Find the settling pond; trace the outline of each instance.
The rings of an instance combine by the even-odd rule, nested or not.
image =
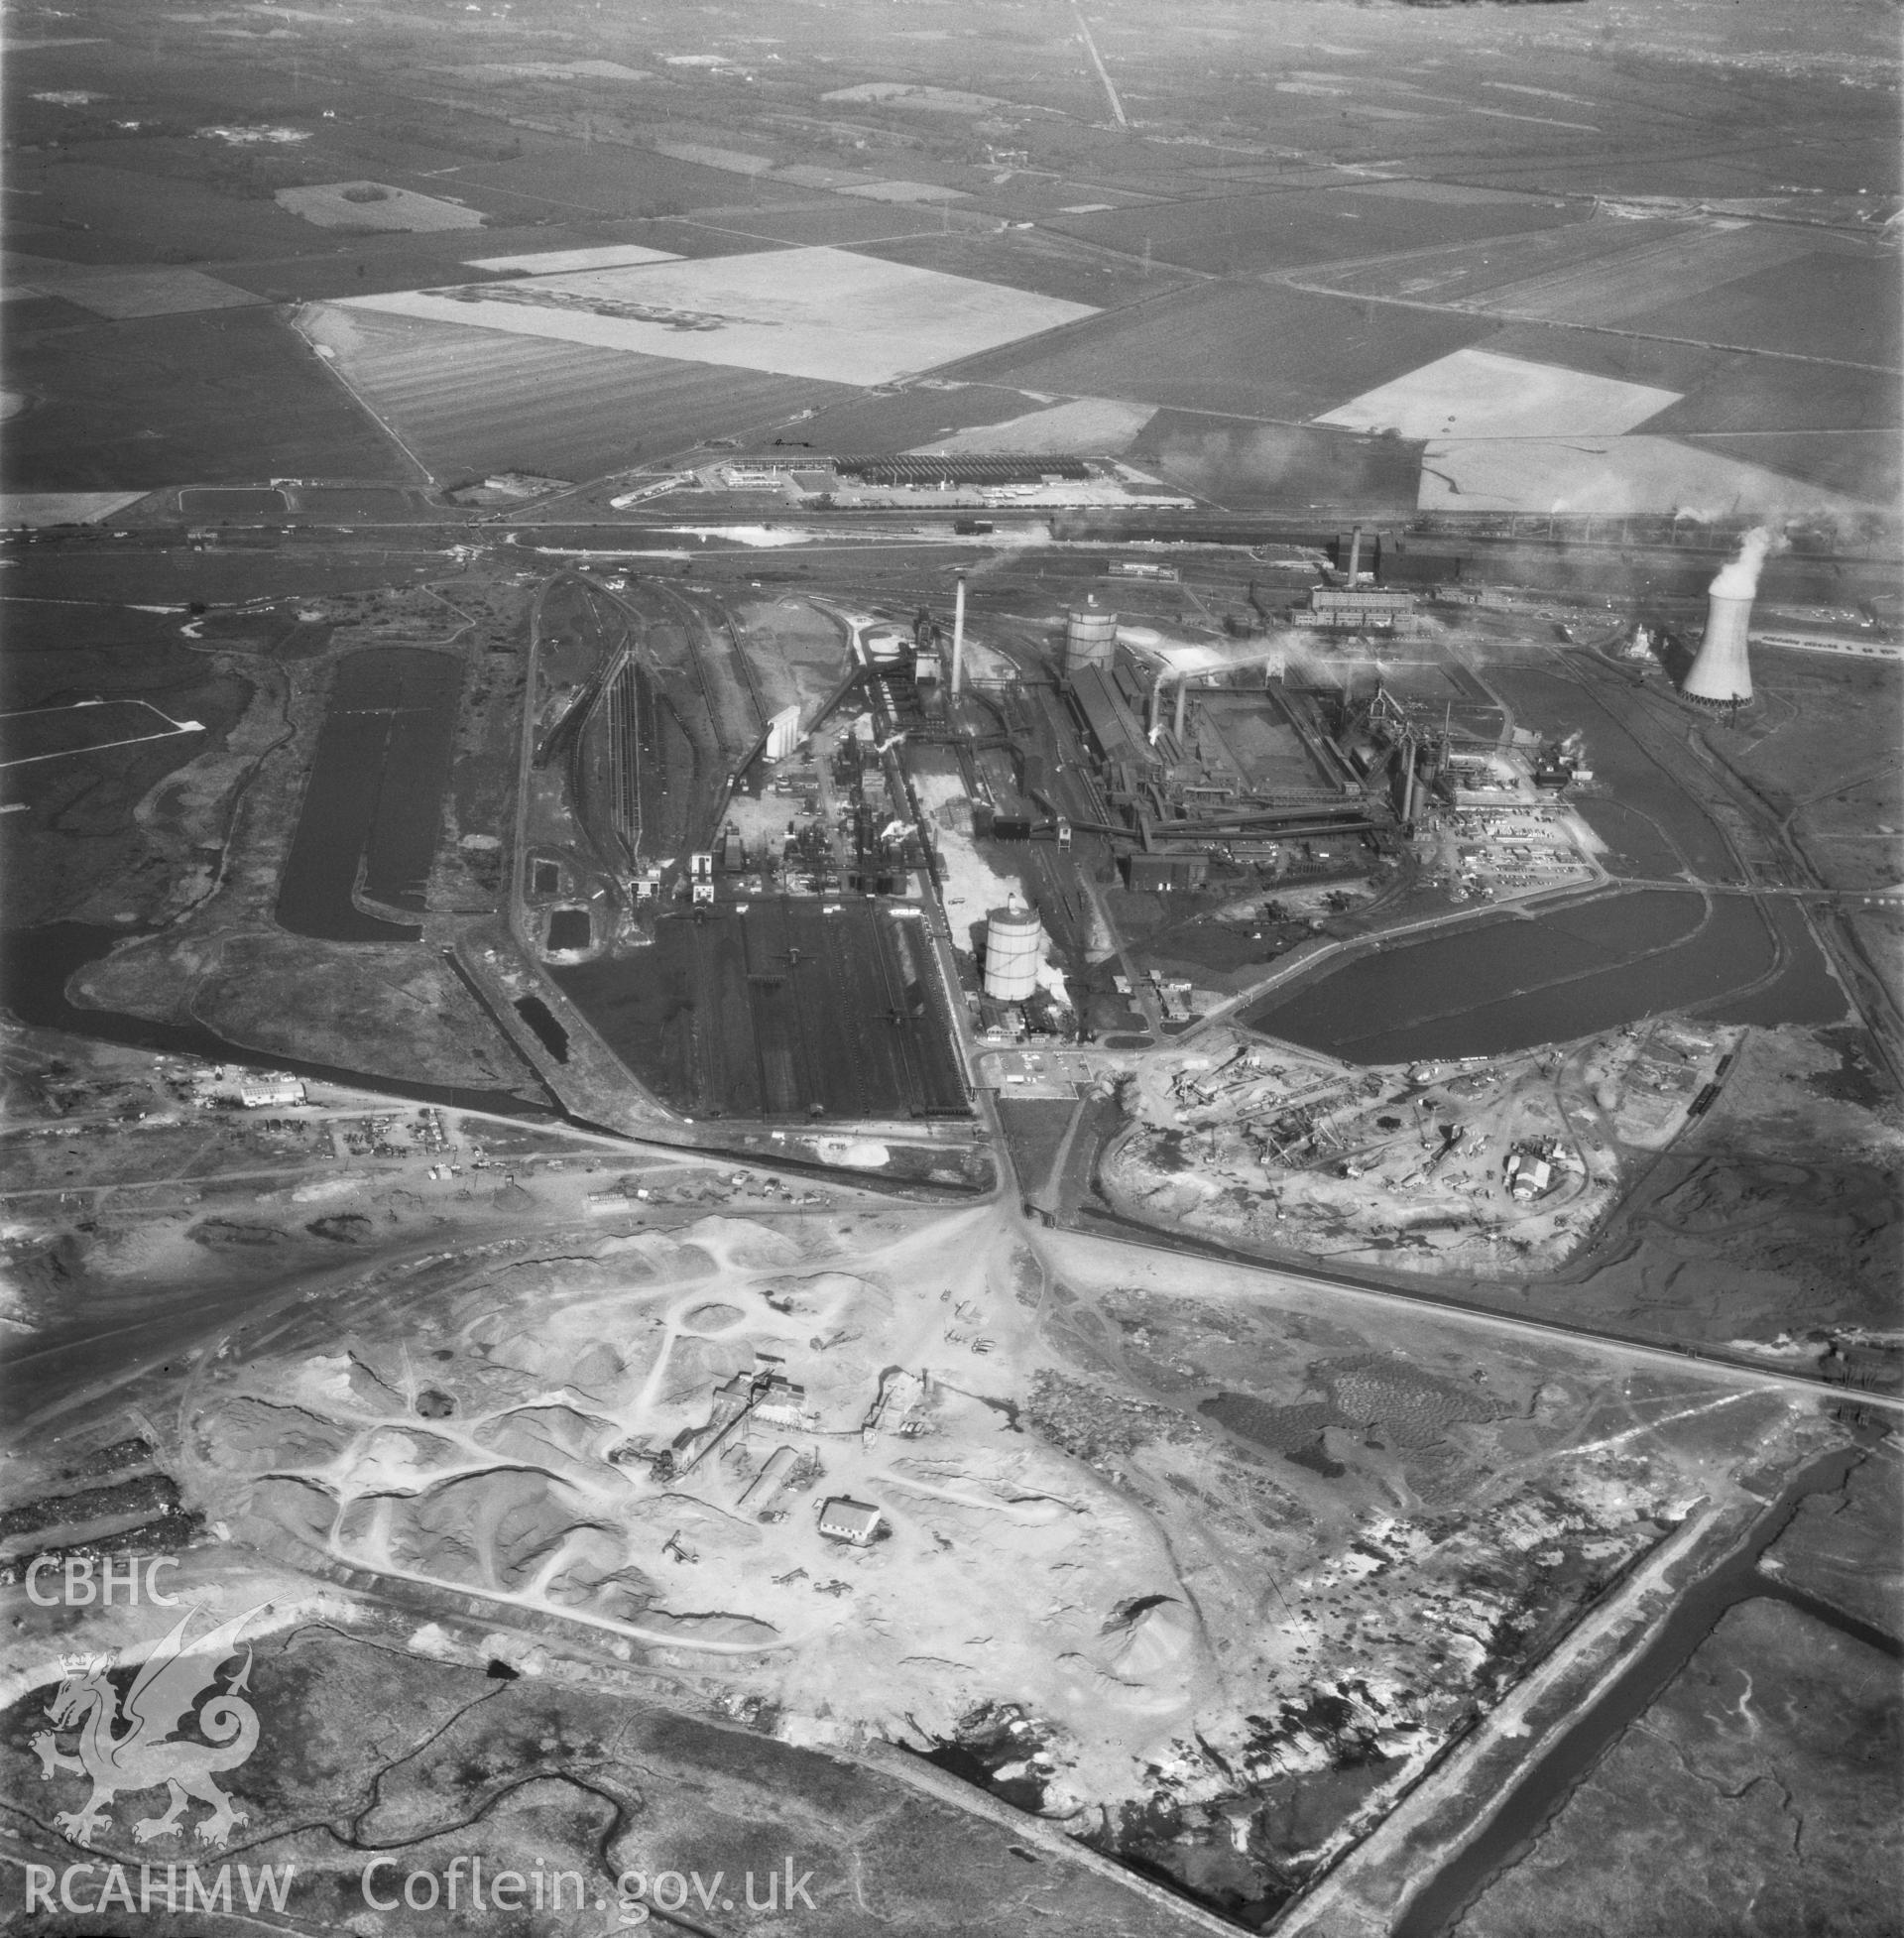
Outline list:
[[[437,843],[463,668],[458,657],[416,647],[358,651],[339,660],[279,894],[277,920],[293,932],[332,941],[415,941],[421,928],[388,921],[357,908],[357,890],[378,903],[422,914],[428,873]]]
[[[1609,1030],[1651,1014],[1690,1009],[1710,1021],[1761,1025],[1835,1023],[1848,1007],[1796,903],[1646,889],[1615,894],[1530,918],[1503,915],[1457,931],[1365,953],[1243,1012],[1244,1027],[1354,1062],[1371,1064],[1501,1054]]]

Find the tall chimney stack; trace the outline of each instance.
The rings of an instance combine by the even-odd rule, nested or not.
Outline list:
[[[966,582],[964,572],[956,575],[953,649],[950,681],[950,694],[955,698],[960,694],[962,683],[962,665],[965,623]]]
[[[1362,543],[1362,528],[1358,525],[1353,528],[1350,555],[1347,570],[1347,581],[1349,589],[1355,590],[1359,582],[1359,571]]]

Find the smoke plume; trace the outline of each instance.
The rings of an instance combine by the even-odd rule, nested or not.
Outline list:
[[[1741,541],[1738,555],[1724,566],[1708,588],[1711,597],[1749,600],[1755,597],[1760,571],[1768,555],[1783,547],[1784,540],[1774,529],[1761,526],[1748,531]]]

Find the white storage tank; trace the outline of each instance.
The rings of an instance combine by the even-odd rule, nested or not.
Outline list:
[[[769,734],[764,756],[768,761],[776,763],[788,759],[795,751],[799,743],[800,708],[797,703],[783,709],[773,717],[769,724]]]
[[[1013,904],[989,911],[984,970],[985,995],[1004,1004],[1025,1001],[1036,992],[1044,939],[1041,921],[1036,910]]]
[[[1072,609],[1067,615],[1066,626],[1065,668],[1067,672],[1086,666],[1108,667],[1113,664],[1118,633],[1118,618],[1116,613],[1086,605]]]

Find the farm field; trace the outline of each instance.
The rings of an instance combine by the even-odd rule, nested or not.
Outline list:
[[[1889,374],[1830,365],[1781,362],[1744,355],[1709,354],[1704,371],[1691,376],[1684,399],[1648,424],[1649,432],[1677,434],[1758,431],[1862,431],[1904,424],[1904,393]],[[1566,347],[1581,348],[1591,339],[1570,337]]]
[[[1060,343],[993,351],[956,365],[947,375],[1073,395],[1119,396],[1179,409],[1301,423],[1430,361],[1488,337],[1491,326],[1485,320],[1397,308],[1270,287],[1208,286],[1184,291],[1148,304],[1110,313],[1069,331]]]
[[[76,265],[32,255],[7,252],[3,272],[8,283],[22,293],[58,298],[109,321],[247,305],[260,300],[251,294],[190,268]]]
[[[483,227],[482,214],[457,202],[376,182],[360,181],[281,188],[274,199],[307,222],[326,229],[425,232]]]
[[[80,160],[67,153],[10,156],[8,245],[73,263],[102,265],[197,263],[213,253],[226,260],[292,255],[310,247],[311,227],[268,199],[249,198],[200,181],[170,176],[154,166],[161,143],[97,144],[100,160]],[[154,192],[162,175],[164,193]]]
[[[0,471],[9,490],[66,491],[151,489],[184,482],[245,483],[263,474],[404,479],[410,469],[386,437],[351,401],[296,334],[266,308],[247,308],[147,318],[9,338],[10,382],[33,396],[33,408],[10,422]]]
[[[1417,258],[1329,272],[1316,279],[1333,289],[1476,308],[1520,318],[1578,323],[1612,322],[1654,303],[1664,287],[1689,298],[1760,269],[1773,269],[1818,249],[1819,237],[1795,226],[1723,221],[1637,221],[1606,215],[1562,230],[1465,246]]]
[[[1299,187],[1264,195],[1232,195],[1075,215],[1060,213],[1044,216],[1045,226],[1130,254],[1212,274],[1249,274],[1363,258],[1531,230],[1562,228],[1584,220],[1586,205],[1543,198],[1496,198],[1486,202],[1428,203],[1351,189]]]
[[[1683,435],[1677,441],[1704,452],[1775,472],[1808,484],[1880,505],[1894,505],[1904,493],[1904,451],[1894,430],[1769,431],[1729,435]]]
[[[814,419],[786,431],[787,443],[834,455],[898,453],[974,427],[1001,424],[1039,408],[1039,400],[1008,386],[989,384],[964,384],[944,390],[919,387],[886,395],[851,392],[822,408]]]
[[[1671,301],[1626,314],[1623,326],[1761,349],[1792,352],[1897,370],[1904,361],[1904,308],[1895,254],[1847,255],[1818,250],[1778,266],[1764,268],[1689,297],[1664,277],[1658,287],[1673,291]]]
[[[142,492],[0,492],[0,525],[39,527],[96,522],[137,503],[149,494]]]
[[[509,256],[487,257],[468,261],[466,267],[496,272],[539,276],[664,260],[677,253],[659,250],[633,243],[612,243],[573,248],[552,248]]]
[[[1123,451],[1153,415],[1149,406],[1087,398],[1047,407],[998,423],[961,430],[921,447],[934,455],[989,451],[996,452],[1113,454]]]
[[[682,228],[787,245],[849,247],[914,235],[929,221],[935,233],[939,219],[936,213],[925,215],[827,196],[778,205],[701,208],[676,220]]]
[[[1431,440],[1421,463],[1419,508],[1473,512],[1496,510],[1608,514],[1670,513],[1692,507],[1713,516],[1817,514],[1854,519],[1871,509],[1866,502],[1764,466],[1674,439],[1641,435],[1591,441],[1578,436]]]
[[[473,281],[505,271],[471,271],[472,236],[467,230],[341,237],[322,244],[309,234],[295,255],[215,265],[219,277],[274,302],[311,301],[415,289],[420,285]],[[753,247],[747,240],[694,231],[684,225],[658,222],[603,223],[484,229],[481,248],[512,252],[503,261],[550,251],[613,249],[620,261],[720,253]]]
[[[845,394],[836,386],[518,335],[390,317],[360,307],[320,306],[306,312],[302,324],[314,340],[335,350],[340,370],[439,477],[515,469],[579,481],[665,457],[712,437],[767,429]]]
[[[1318,418],[1321,423],[1369,431],[1392,430],[1405,437],[1528,437],[1561,434],[1608,434],[1630,429],[1677,401],[1679,394],[1466,347],[1355,398]]]
[[[505,161],[472,161],[458,170],[457,193],[498,221],[517,222],[536,217],[620,219],[681,213],[696,207],[747,198],[746,179],[629,144],[586,144],[523,131],[521,155]]]
[[[1092,314],[1084,305],[816,247],[536,279],[525,302],[425,291],[346,300],[346,306],[620,350],[849,384],[875,385]],[[579,305],[605,303],[656,313],[605,315]]]
[[[1022,229],[999,234],[955,232],[928,232],[893,241],[860,244],[861,254],[1017,289],[1102,309],[1158,298],[1189,281],[1166,266],[1125,262],[1057,236]]]

